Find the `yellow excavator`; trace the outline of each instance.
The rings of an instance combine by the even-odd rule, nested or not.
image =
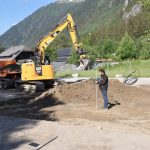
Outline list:
[[[86,52],[82,50],[82,43],[78,43],[77,37],[77,33],[75,24],[73,19],[71,15],[69,14],[67,14],[57,25],[55,28],[39,41],[35,49],[35,57],[34,61],[23,63],[21,67],[21,80],[16,83],[27,85],[28,85],[27,89],[32,88],[30,89],[35,89],[41,85],[47,86],[51,85],[54,81],[54,67],[49,63],[46,62],[50,62],[45,59],[45,51],[48,46],[52,43],[63,30],[67,28],[69,32],[73,45],[75,49],[80,56],[80,66],[76,69],[79,70],[84,70],[87,65],[88,65],[89,62],[86,58],[84,62],[84,57]]]

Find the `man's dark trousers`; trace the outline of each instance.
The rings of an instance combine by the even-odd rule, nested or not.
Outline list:
[[[107,110],[108,106],[108,101],[107,90],[105,89],[101,89],[101,91],[104,101],[104,108],[106,108]]]

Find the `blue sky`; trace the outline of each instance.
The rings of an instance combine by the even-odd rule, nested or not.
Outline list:
[[[22,20],[26,17],[31,14],[36,10],[42,6],[44,6],[52,2],[57,1],[55,0],[0,0],[0,35],[7,31],[10,27],[16,24]]]

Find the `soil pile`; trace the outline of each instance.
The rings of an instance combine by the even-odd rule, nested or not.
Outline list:
[[[95,85],[94,80],[87,80],[89,81],[85,81],[69,84],[66,83],[55,88],[55,91],[54,96],[63,101],[67,103],[67,102],[76,103],[92,103],[94,102],[95,104],[96,90],[96,83]]]
[[[91,80],[79,82],[79,83],[68,84],[66,83],[62,85],[55,88],[54,96],[58,99],[65,102],[82,103],[94,103],[95,105],[96,93],[96,84],[95,84],[93,79],[91,79]],[[150,95],[148,92],[138,88],[137,87],[127,86],[123,84],[117,80],[110,80],[109,83],[109,88],[108,93],[110,101],[117,101],[125,103],[131,102],[136,100],[141,100],[141,99],[143,95],[147,97],[147,99]],[[100,99],[102,98],[101,93],[97,85],[98,93],[98,98]]]
[[[103,106],[103,102],[100,90],[98,88],[93,79],[90,80],[84,81],[76,83],[69,84],[65,83],[42,93],[37,93],[31,96],[25,95],[24,97],[9,101],[12,103],[1,104],[0,107],[0,111],[1,115],[3,115],[29,118],[49,120],[57,120],[72,118],[78,118],[92,120],[101,120],[103,119],[108,120],[112,120],[117,118],[120,119],[129,119],[132,115],[132,119],[142,117],[149,118],[150,93],[147,91],[140,88],[127,86],[121,83],[117,80],[109,80],[109,88],[108,92],[109,100],[111,108],[113,107],[108,113],[104,113],[100,111],[99,112],[95,111],[96,93],[96,87],[98,91],[99,107]]]

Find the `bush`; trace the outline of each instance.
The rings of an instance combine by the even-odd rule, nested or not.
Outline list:
[[[138,39],[137,38],[136,45],[136,46],[139,52],[139,58],[142,59],[149,59],[150,57],[150,43],[148,41],[148,37],[150,36],[145,36],[143,37],[142,37]]]
[[[68,59],[69,64],[74,64],[78,65],[79,63],[79,56],[75,50],[72,50],[72,54],[69,58],[69,61]]]
[[[149,59],[150,57],[150,44],[147,42],[142,42],[142,47],[140,51],[140,58],[145,59]]]
[[[101,54],[103,58],[113,58],[113,56],[116,50],[117,46],[117,42],[115,42],[109,39],[107,39],[103,41],[101,50]]]
[[[130,59],[137,58],[139,54],[139,53],[136,48],[136,46],[134,40],[130,37],[128,33],[126,32],[124,36],[121,40],[119,44],[119,46],[117,50],[117,55],[118,59],[124,60],[126,59]]]

